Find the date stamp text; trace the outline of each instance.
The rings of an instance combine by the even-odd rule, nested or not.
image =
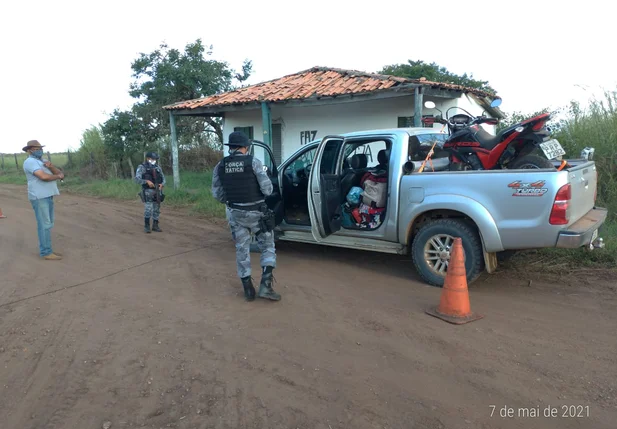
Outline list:
[[[513,407],[505,405],[500,407],[495,405],[490,405],[490,417],[513,418],[560,418],[577,419],[590,417],[590,407],[587,405],[559,405],[561,406],[546,405],[531,407]]]

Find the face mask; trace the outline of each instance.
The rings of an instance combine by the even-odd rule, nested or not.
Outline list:
[[[43,150],[38,150],[31,152],[32,156],[39,159],[42,158],[43,154],[44,154]]]
[[[151,165],[155,165],[156,164],[156,160],[149,160],[149,162]]]

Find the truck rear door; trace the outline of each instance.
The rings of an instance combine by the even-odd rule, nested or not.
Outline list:
[[[571,224],[577,221],[595,207],[597,184],[597,171],[595,163],[587,162],[568,171],[568,178],[571,188],[571,203],[569,208],[570,212],[569,220]]]

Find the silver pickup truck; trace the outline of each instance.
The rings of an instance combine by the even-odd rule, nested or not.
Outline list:
[[[279,166],[275,165],[270,147],[254,140],[254,145],[263,148],[269,155],[265,164],[274,184],[275,191],[266,201],[276,214],[275,238],[282,240],[407,255],[424,281],[438,287],[443,285],[454,237],[462,237],[468,282],[472,282],[485,270],[491,274],[497,267],[497,252],[548,247],[595,249],[604,245],[598,233],[607,215],[607,209],[596,207],[597,170],[594,162],[586,159],[570,160],[568,166],[560,171],[552,169],[449,171],[448,154],[438,149],[448,136],[430,128],[398,128],[328,136],[303,146]],[[366,205],[366,181],[371,179],[372,192],[379,186],[375,183],[386,183],[383,202],[373,196]],[[430,162],[423,162],[434,141],[438,142]]]

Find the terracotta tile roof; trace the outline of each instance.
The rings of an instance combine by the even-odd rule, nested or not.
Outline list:
[[[314,67],[307,70],[268,81],[249,86],[232,91],[203,98],[178,102],[162,108],[169,110],[186,109],[190,110],[201,107],[217,107],[241,104],[264,102],[282,102],[290,100],[301,100],[325,97],[335,97],[340,95],[363,94],[399,88],[412,88],[418,85],[440,89],[467,92],[483,97],[491,97],[489,93],[475,89],[453,84],[427,81],[426,79],[410,79],[358,71],[321,67]]]

